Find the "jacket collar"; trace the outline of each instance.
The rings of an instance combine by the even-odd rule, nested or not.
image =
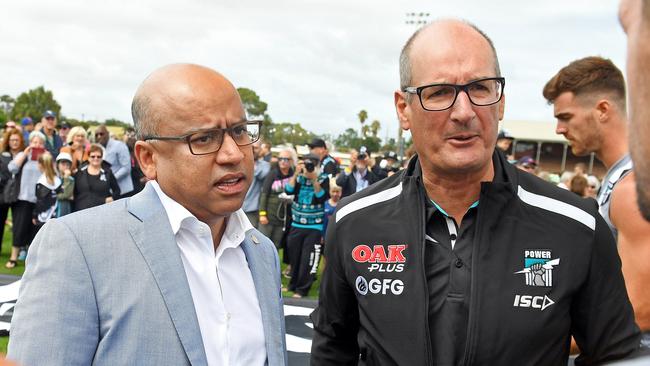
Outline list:
[[[141,222],[130,221],[127,228],[140,252],[152,273],[161,293],[172,321],[189,360],[192,365],[207,365],[207,360],[193,301],[177,244],[165,211],[153,187],[147,185],[144,190],[127,201],[127,210]]]

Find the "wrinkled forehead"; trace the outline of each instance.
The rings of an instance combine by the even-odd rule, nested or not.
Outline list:
[[[412,77],[414,81],[464,83],[480,78],[497,76],[496,71],[495,55],[488,41],[480,34],[470,26],[457,24],[447,25],[443,24],[426,29],[414,42],[411,52],[411,59]]]

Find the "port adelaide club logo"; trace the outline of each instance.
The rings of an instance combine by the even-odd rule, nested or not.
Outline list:
[[[524,269],[513,273],[517,275],[524,275],[525,285],[533,287],[553,287],[553,269],[560,264],[560,258],[553,258],[552,254],[550,250],[544,250],[536,249],[534,250],[524,250]],[[546,295],[542,296],[526,295],[516,294],[514,300],[513,307],[537,309],[543,311],[556,302]]]
[[[398,273],[403,272],[406,260],[405,251],[408,245],[389,245],[388,246],[378,245],[371,246],[365,245],[357,245],[352,251],[352,258],[358,263],[367,264],[368,273]],[[373,278],[367,279],[362,276],[358,276],[355,281],[355,287],[359,294],[365,296],[369,293],[377,295],[385,295],[389,294],[396,295],[401,295],[404,290],[404,284],[402,280],[398,279],[382,278]]]

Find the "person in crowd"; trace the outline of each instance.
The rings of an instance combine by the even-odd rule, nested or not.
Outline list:
[[[45,135],[46,139],[45,147],[47,151],[49,151],[52,156],[56,156],[59,154],[60,150],[63,145],[63,142],[56,130],[57,120],[56,113],[50,110],[44,111],[41,121],[42,127],[43,128],[39,130]]]
[[[332,178],[330,180],[330,187],[329,192],[330,198],[326,202],[324,208],[324,213],[323,228],[322,232],[324,237],[326,231],[329,220],[334,213],[336,209],[338,203],[342,197],[342,188],[336,184],[336,180]]]
[[[574,174],[578,174],[586,176],[587,175],[587,171],[588,169],[586,164],[582,162],[581,162],[574,164]]]
[[[346,197],[352,194],[360,191],[381,180],[368,166],[370,157],[370,151],[363,145],[359,150],[359,151],[354,164],[348,173],[347,169],[336,178],[336,184],[342,188],[342,197]]]
[[[589,185],[586,175],[582,174],[575,174],[570,182],[570,191],[583,198],[587,197]]]
[[[3,133],[7,131],[5,130],[12,129],[17,129],[18,127],[15,121],[10,121],[12,120],[5,122],[5,125]]]
[[[0,248],[3,241],[4,235],[5,224],[7,220],[9,209],[13,206],[16,201],[15,198],[5,197],[5,189],[12,178],[12,174],[9,170],[9,163],[15,158],[17,154],[21,152],[25,149],[22,132],[17,129],[6,129],[3,135],[0,156],[0,242]]]
[[[568,362],[570,338],[573,334],[582,352],[575,361],[576,365],[595,364],[620,358],[638,350],[640,335],[626,291],[615,243],[595,205],[510,165],[503,155],[495,151],[499,120],[504,117],[504,84],[493,43],[482,31],[465,21],[439,20],[419,29],[406,43],[400,57],[400,89],[393,94],[401,128],[410,130],[417,153],[410,161],[407,169],[349,198],[343,198],[328,226],[325,244],[327,263],[322,280],[318,306],[311,316],[314,328],[311,357],[312,365],[371,364],[563,365]]]
[[[108,130],[105,125],[99,125],[95,131],[95,141],[103,146],[105,150],[104,162],[105,161],[110,164],[110,169],[112,172],[119,185],[122,197],[128,197],[133,190],[133,184],[131,176],[131,157],[126,144],[121,141],[111,138]]]
[[[324,205],[329,197],[329,175],[321,170],[320,163],[322,158],[317,155],[310,154],[305,156],[298,163],[294,174],[285,187],[285,193],[295,196],[292,205],[292,220],[291,227],[287,241],[291,263],[291,279],[287,289],[295,293],[292,297],[299,298],[307,296],[317,273],[320,260],[322,234],[324,211]]]
[[[275,163],[278,161],[274,161],[272,154],[271,148],[271,144],[265,141],[260,143],[260,150],[259,154],[263,160],[269,163]]]
[[[131,177],[133,184],[133,191],[131,192],[133,195],[143,190],[147,181],[146,177],[142,171],[135,155],[135,151],[134,147],[137,140],[134,128],[128,128],[125,133],[124,142],[127,146],[131,157]]]
[[[320,160],[320,165],[322,172],[326,174],[331,177],[336,177],[339,172],[339,165],[337,161],[330,154],[327,145],[323,139],[318,138],[314,138],[311,143],[308,144],[311,154],[318,156]]]
[[[264,160],[261,154],[260,143],[258,140],[257,142],[253,144],[254,170],[253,180],[244,200],[242,208],[253,226],[258,228],[259,224],[259,217],[260,197],[263,183],[266,177],[269,173],[271,169],[270,163]]]
[[[573,177],[576,174],[570,171],[564,171],[560,176],[560,182],[556,185],[559,187],[566,190],[570,190],[570,182]]]
[[[35,191],[36,199],[32,217],[32,221],[35,226],[36,234],[47,221],[56,216],[57,194],[62,191],[61,187],[62,183],[61,179],[57,176],[54,167],[54,162],[51,154],[47,152],[38,157],[38,170],[42,173],[37,182]]]
[[[517,160],[516,167],[522,170],[532,174],[535,175],[537,171],[537,163],[532,157],[528,156],[523,156],[523,157]]]
[[[35,227],[32,221],[32,214],[36,201],[36,185],[42,173],[38,170],[38,158],[45,152],[46,136],[37,131],[33,131],[30,135],[29,144],[22,152],[17,153],[8,165],[9,170],[16,180],[18,188],[17,195],[12,206],[12,220],[13,224],[12,231],[13,236],[12,249],[9,260],[5,265],[6,268],[13,268],[17,265],[17,260],[23,260],[26,256],[26,249],[30,244],[35,234]]]
[[[587,196],[591,198],[597,199],[598,192],[600,188],[600,182],[596,176],[590,175],[586,177],[588,182],[587,191]]]
[[[58,133],[61,139],[62,143],[62,147],[67,146],[68,142],[67,136],[69,133],[71,129],[71,125],[67,122],[63,122],[60,127]]]
[[[56,159],[57,173],[58,177],[61,182],[61,190],[57,193],[56,200],[56,217],[62,217],[72,212],[73,210],[74,188],[74,178],[72,175],[72,159],[71,155],[65,152],[60,152]]]
[[[275,246],[249,223],[241,207],[253,174],[252,144],[259,138],[261,121],[248,121],[236,88],[219,73],[198,65],[176,64],[163,67],[148,76],[136,92],[132,105],[133,120],[138,136],[135,151],[144,173],[150,180],[143,191],[132,197],[49,221],[35,239],[14,312],[7,358],[23,365],[147,364],[152,365],[260,365],[279,366],[287,364],[279,263]],[[97,149],[93,148],[90,161],[97,159]]]
[[[504,154],[509,161],[514,161],[514,152],[511,151],[513,142],[515,137],[506,129],[501,129],[497,136],[497,141],[496,145],[499,150]]]
[[[118,183],[111,170],[106,168],[102,165],[104,149],[100,144],[91,144],[89,152],[89,163],[81,167],[74,175],[74,186],[73,201],[74,211],[78,211],[108,203],[120,198],[120,188]]]
[[[22,130],[23,136],[23,140],[25,141],[29,141],[29,135],[33,132],[35,127],[32,118],[28,117],[24,117],[21,121]]]
[[[82,165],[88,162],[89,146],[87,139],[87,131],[81,126],[74,126],[69,132],[67,136],[67,142],[66,146],[62,147],[60,151],[69,154],[72,159],[72,166],[71,171],[74,175]]]
[[[399,165],[397,153],[393,151],[388,151],[384,153],[384,158],[381,162],[385,165],[380,169],[384,172],[381,174],[386,176],[384,177],[388,177],[400,171],[400,165]]]
[[[279,154],[277,159],[278,163],[274,166],[266,177],[262,185],[260,198],[259,211],[259,230],[266,236],[279,248],[283,237],[288,212],[287,207],[287,203],[279,196],[285,191],[285,187],[289,182],[295,171],[294,167],[297,161],[297,154],[293,148],[284,148]]]
[[[620,4],[619,13],[620,22],[627,36],[627,73],[629,85],[630,117],[630,147],[632,159],[636,165],[635,174],[638,205],[645,219],[650,221],[650,110],[648,106],[648,101],[650,97],[650,3],[646,0],[622,0]]]
[[[557,119],[556,133],[564,135],[571,143],[572,152],[578,156],[585,156],[593,153],[608,169],[597,198],[600,213],[608,224],[617,243],[623,266],[623,273],[629,296],[635,311],[637,323],[645,333],[643,341],[650,345],[650,294],[647,290],[647,284],[650,280],[650,268],[647,264],[650,260],[650,222],[645,221],[638,209],[633,165],[628,151],[626,99],[625,81],[622,73],[610,60],[599,57],[587,57],[572,62],[563,68],[547,82],[542,94],[554,107],[554,114]]]

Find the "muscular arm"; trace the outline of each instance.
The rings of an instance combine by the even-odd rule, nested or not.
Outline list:
[[[39,232],[30,248],[26,271],[21,281],[20,294],[11,323],[11,336],[8,352],[8,358],[25,365],[88,365],[92,364],[99,339],[99,331],[97,307],[91,276],[81,249],[74,235],[66,225],[59,220],[50,220]]]
[[[630,173],[616,185],[611,198],[610,214],[613,223],[618,230],[618,250],[622,263],[622,269],[629,297],[634,309],[636,322],[643,331],[650,331],[650,293],[647,289],[650,282],[650,236],[650,223],[644,220],[636,203],[637,199],[634,173]]]

